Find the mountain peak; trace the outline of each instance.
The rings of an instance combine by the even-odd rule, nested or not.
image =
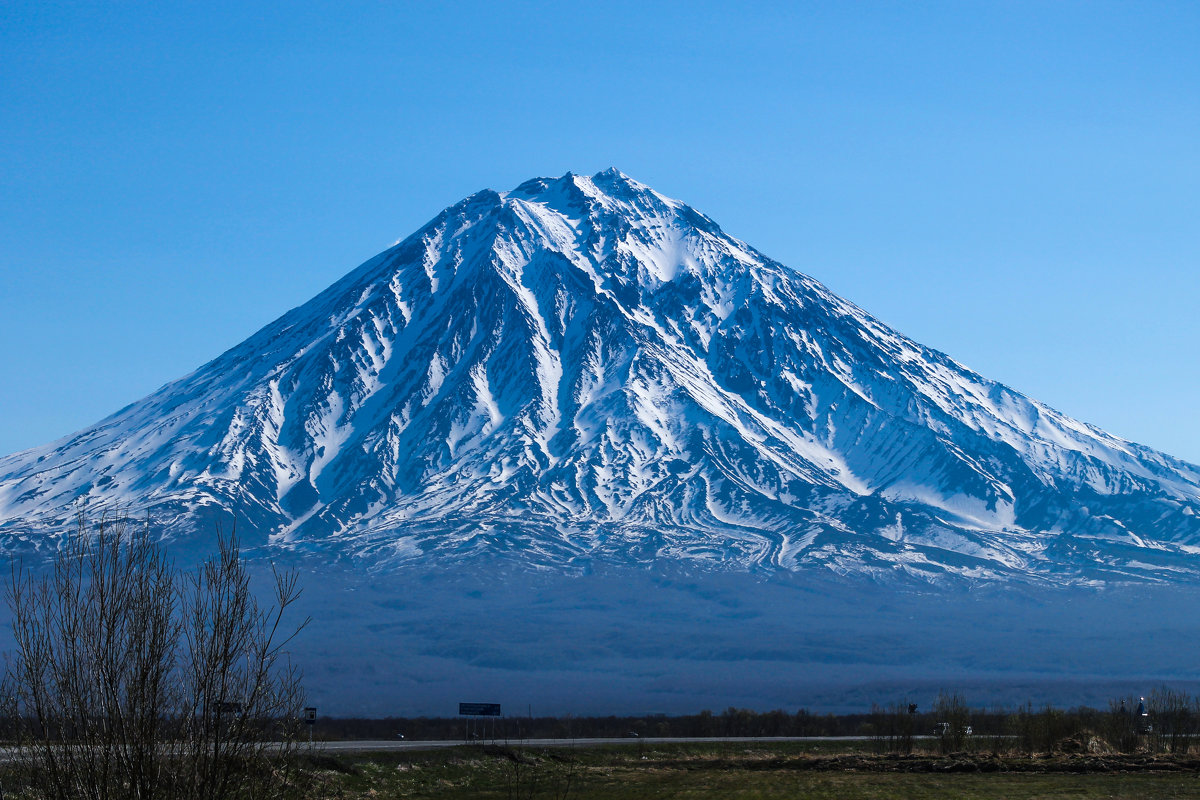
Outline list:
[[[511,196],[524,197],[538,197],[546,193],[555,191],[572,193],[579,192],[594,199],[606,197],[614,199],[626,199],[633,194],[648,193],[654,195],[665,201],[669,199],[654,192],[647,186],[629,177],[613,166],[592,176],[580,175],[570,171],[557,178],[538,177],[524,182],[507,194]]]
[[[681,564],[713,569],[852,572],[877,578],[1079,581],[1126,579],[1172,580],[1197,574],[1192,552],[1200,542],[1200,469],[1076,422],[906,338],[811,279],[767,259],[698,212],[611,168],[593,175],[530,179],[505,194],[485,189],[447,209],[414,234],[212,362],[79,434],[49,446],[0,459],[0,532],[16,543],[69,522],[80,504],[119,503],[132,514],[148,513],[169,531],[187,533],[213,512],[231,515],[275,547],[324,548],[383,563],[504,558],[535,569],[586,570],[597,562]]]
[[[615,167],[610,167],[593,175],[591,179],[593,183],[600,185],[611,186],[619,186],[626,187],[631,190],[649,190],[648,186],[637,181],[627,175]]]

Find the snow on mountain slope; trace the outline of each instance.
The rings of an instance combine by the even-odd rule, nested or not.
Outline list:
[[[443,211],[425,227],[202,368],[72,437],[0,459],[0,533],[32,544],[84,505],[114,504],[182,533],[196,529],[207,512],[229,513],[277,547],[322,550],[386,565],[463,562],[500,557],[535,568],[585,572],[598,562],[642,565],[664,560],[712,570],[825,569],[877,578],[958,576],[974,580],[1017,576],[1055,583],[1121,579],[1193,580],[1200,571],[1200,468],[1073,420],[902,336],[808,277],[786,268],[726,234],[706,216],[611,169],[596,175],[530,180],[508,193],[480,192]]]

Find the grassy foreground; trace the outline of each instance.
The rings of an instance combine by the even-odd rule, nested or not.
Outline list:
[[[631,800],[638,798],[827,798],[841,800],[897,798],[1006,798],[1128,798],[1132,800],[1200,797],[1200,762],[1190,758],[1145,756],[1017,758],[956,755],[879,756],[849,752],[834,753],[798,744],[631,746],[573,750],[537,750],[503,747],[469,748],[423,753],[337,757],[313,756],[309,762],[311,798],[472,798],[506,800],[529,798]]]

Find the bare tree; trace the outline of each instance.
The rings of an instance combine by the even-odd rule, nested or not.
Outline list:
[[[935,701],[933,711],[937,721],[935,732],[938,738],[939,749],[943,754],[962,750],[970,731],[970,711],[962,694],[955,692],[941,691]]]
[[[1197,726],[1194,712],[1195,700],[1187,693],[1164,685],[1152,691],[1149,697],[1148,704],[1149,718],[1153,720],[1148,740],[1153,751],[1158,751],[1166,747],[1172,753],[1185,753],[1189,748]]]
[[[262,783],[234,776],[273,776],[275,759],[295,745],[301,698],[299,674],[288,661],[284,649],[304,625],[284,628],[284,618],[299,596],[295,573],[274,573],[275,603],[264,609],[257,604],[234,536],[218,536],[218,551],[191,574],[175,570],[147,525],[134,528],[117,518],[103,517],[93,524],[81,516],[46,571],[14,564],[7,591],[16,648],[8,673],[19,747],[39,794],[57,800],[192,798],[207,800],[254,795]]]
[[[294,572],[282,573],[272,568],[274,605],[262,609],[251,590],[250,576],[238,554],[236,538],[218,535],[219,552],[186,578],[184,638],[179,678],[187,704],[183,716],[183,762],[188,766],[187,797],[203,800],[231,797],[235,781],[245,787],[245,764],[289,755],[299,741],[299,720],[303,699],[299,672],[287,657],[286,647],[306,624],[284,630],[285,614],[301,595]]]
[[[74,534],[67,537],[48,574],[39,575],[15,566],[8,590],[17,653],[12,672],[18,715],[29,723],[25,738],[45,795],[56,798],[148,798],[156,796],[161,777],[161,761],[156,751],[171,700],[167,678],[175,662],[175,644],[179,636],[178,603],[170,566],[145,529],[127,534],[124,524],[101,520],[92,532],[81,518]]]

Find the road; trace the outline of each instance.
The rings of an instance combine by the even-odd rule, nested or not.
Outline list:
[[[540,748],[581,748],[605,745],[716,743],[756,743],[859,741],[867,740],[871,737],[853,736],[817,736],[812,737],[641,737],[550,739],[512,739],[480,740],[479,745],[492,744],[513,747]],[[313,751],[327,753],[350,753],[418,751],[460,746],[467,744],[461,740],[434,740],[414,741],[397,739],[393,740],[357,740],[315,741],[312,745]],[[14,761],[18,754],[14,747],[0,747],[0,764]],[[913,739],[931,739],[936,737],[914,735]],[[301,752],[307,750],[309,746],[306,742],[301,744]]]
[[[752,742],[769,743],[792,742],[860,741],[870,737],[728,737],[662,738],[658,737],[630,738],[614,738],[538,739],[499,739],[482,741],[478,744],[493,744],[514,747],[544,748],[553,747],[589,747],[601,745],[716,743],[745,743]],[[313,749],[324,752],[395,752],[417,750],[426,750],[464,745],[463,740],[438,740],[414,741],[398,740],[347,740],[314,742]]]

